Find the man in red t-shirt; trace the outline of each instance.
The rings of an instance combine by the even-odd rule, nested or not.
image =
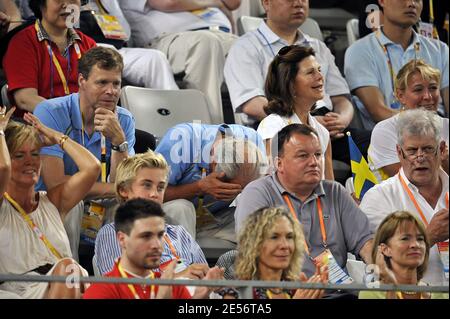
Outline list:
[[[122,204],[117,210],[114,221],[118,240],[122,250],[121,258],[117,260],[112,271],[105,276],[108,277],[137,278],[154,278],[173,279],[176,260],[169,264],[162,275],[151,270],[159,267],[163,248],[163,238],[165,230],[164,212],[159,204],[149,200],[139,198],[130,200]],[[177,299],[208,298],[212,288],[202,287],[197,287],[192,297],[185,286],[158,286],[96,283],[90,286],[83,295],[84,299]],[[223,269],[215,267],[210,269],[204,279],[223,279]]]

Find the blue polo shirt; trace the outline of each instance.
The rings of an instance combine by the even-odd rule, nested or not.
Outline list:
[[[185,123],[174,126],[163,136],[155,151],[163,155],[170,166],[171,170],[169,178],[169,184],[174,186],[179,185],[190,184],[201,179],[202,169],[206,169],[207,174],[211,173],[209,165],[211,157],[210,152],[219,130],[227,136],[233,137],[250,141],[254,143],[260,150],[264,157],[266,153],[264,144],[260,136],[254,129],[239,125],[212,125]],[[206,207],[213,213],[227,207],[229,203],[222,202],[214,200],[212,196],[206,195],[204,201]],[[197,197],[193,201],[196,206],[197,201]]]
[[[361,87],[370,86],[379,88],[384,97],[386,106],[393,108],[398,108],[398,104],[393,103],[394,99],[394,94],[392,86],[392,81],[387,61],[387,57],[381,45],[386,46],[390,57],[395,75],[408,62],[416,58],[421,59],[435,68],[441,71],[441,90],[449,87],[449,47],[444,43],[438,40],[430,39],[414,32],[412,42],[405,51],[400,44],[394,43],[381,32],[374,32],[357,41],[347,49],[345,56],[344,72],[351,91]],[[355,97],[356,103],[358,108],[361,112],[363,121],[366,129],[373,128],[375,124],[365,107],[359,99]],[[419,50],[415,51],[418,44]],[[443,104],[439,107],[443,110]]]
[[[84,136],[84,146],[100,160],[101,152],[101,134],[95,131],[90,137],[86,132],[82,132],[82,120],[79,102],[79,94],[75,93],[67,96],[47,100],[38,104],[33,113],[39,118],[42,123],[48,127],[67,135],[76,142],[83,145],[83,134]],[[127,110],[121,107],[117,107],[116,111],[118,115],[119,122],[125,134],[129,147],[129,156],[134,155],[135,133],[135,121],[133,115]],[[78,172],[78,168],[74,161],[61,149],[59,145],[48,146],[41,149],[41,155],[46,155],[58,157],[63,159],[65,175],[72,175]],[[111,142],[107,138],[106,143],[106,159],[109,166],[111,155]],[[37,190],[44,190],[45,186],[41,178],[36,187]]]

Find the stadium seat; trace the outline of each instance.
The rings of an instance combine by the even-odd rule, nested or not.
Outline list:
[[[1,99],[2,105],[7,107],[8,110],[11,106],[8,96],[7,92],[8,90],[8,86],[6,83],[1,89]]]
[[[157,141],[165,134],[167,130],[177,124],[185,122],[200,121],[205,124],[210,124],[212,121],[207,100],[203,93],[197,90],[190,89],[186,90],[159,90],[130,86],[126,86],[122,89],[121,98],[122,106],[129,110],[134,116],[136,121],[136,128],[153,134]]]
[[[358,27],[359,21],[358,19],[349,19],[346,25],[347,34],[348,42],[349,47],[351,45],[359,39],[359,31]]]
[[[100,271],[97,265],[97,259],[95,253],[92,259],[92,266],[93,268],[94,276],[99,277],[101,277]]]

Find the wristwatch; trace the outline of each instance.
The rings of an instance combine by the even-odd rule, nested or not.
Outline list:
[[[112,150],[123,153],[124,152],[128,151],[128,143],[129,142],[125,141],[119,145],[111,145]]]

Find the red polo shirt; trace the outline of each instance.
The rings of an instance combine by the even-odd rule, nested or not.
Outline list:
[[[94,283],[86,291],[83,296],[83,299],[135,299],[133,294],[127,284],[116,284]],[[177,285],[172,287],[172,299],[191,299],[191,295],[185,286],[181,286]],[[134,285],[137,294],[139,295],[140,299],[150,299],[150,289],[149,287],[144,291],[140,285]],[[105,275],[105,277],[122,277],[117,266],[116,262],[111,272]],[[156,272],[155,277],[160,279],[161,274]],[[125,272],[129,278],[134,278],[130,273]],[[158,291],[158,285],[155,288],[155,295]]]
[[[47,46],[47,41],[51,45],[53,53],[59,62],[68,83],[70,93],[78,92],[78,55],[74,46],[75,40],[78,44],[81,54],[85,52],[96,45],[95,41],[89,37],[78,31],[71,29],[69,31],[70,38],[68,43],[72,43],[69,48],[69,53],[65,58],[54,43],[50,41],[42,40],[47,36],[41,34],[39,39],[34,24],[16,34],[11,40],[3,60],[3,66],[6,75],[10,97],[15,90],[25,88],[33,88],[37,89],[38,95],[47,99],[51,97],[51,71],[53,68],[53,97],[66,96],[61,79],[56,68],[51,61],[49,51]],[[70,69],[68,60],[70,55]]]

